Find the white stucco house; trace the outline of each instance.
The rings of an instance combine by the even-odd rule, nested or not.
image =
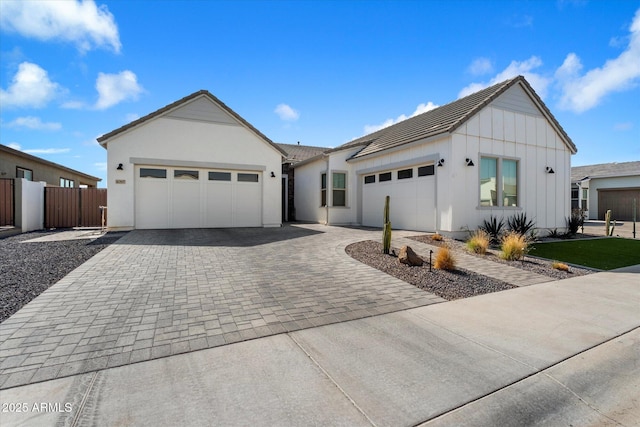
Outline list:
[[[286,153],[259,131],[209,92],[203,89],[98,138],[98,142],[107,149],[108,171],[108,223],[110,229],[135,229],[250,227],[269,227],[282,226],[282,210],[281,165]]]
[[[534,220],[538,229],[565,228],[570,211],[570,158],[578,149],[523,76],[518,76],[453,102],[367,135],[294,165],[295,171],[295,206],[297,219],[329,224],[354,224],[382,227],[384,198],[389,194],[392,228],[440,232],[454,236],[463,236],[466,229],[474,229],[491,215],[506,218],[521,213]]]
[[[571,167],[571,196],[572,208],[580,208],[585,211],[587,219],[603,220],[607,210],[611,210],[614,219],[621,220],[632,220],[634,200],[636,204],[636,214],[640,219],[640,161],[629,161],[631,162],[609,163]]]

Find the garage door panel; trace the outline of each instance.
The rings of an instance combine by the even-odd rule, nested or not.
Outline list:
[[[363,184],[362,217],[362,224],[366,226],[382,227],[384,202],[386,196],[390,195],[390,220],[393,228],[399,229],[431,231],[435,229],[435,180],[434,176],[418,177],[403,179],[395,179],[398,175],[393,171],[394,180],[378,183]]]
[[[140,177],[140,168],[137,168],[135,190],[136,194],[135,203],[135,227],[142,229],[152,229],[167,228],[169,225],[169,182],[167,178]]]
[[[198,180],[191,181],[181,180],[173,180],[172,209],[171,215],[172,219],[171,228],[197,228],[201,226],[201,207],[199,202],[201,198],[200,196],[201,186]]]
[[[231,182],[214,182],[206,183],[206,211],[205,226],[212,228],[224,228],[233,226],[233,201],[232,192],[233,188]]]
[[[262,221],[262,193],[261,182],[237,182],[235,190],[234,226],[239,227],[249,227],[261,225]]]
[[[204,169],[188,169],[173,167],[137,166],[135,184],[135,228],[192,228],[257,227],[262,226],[262,173],[247,171],[216,171]]]

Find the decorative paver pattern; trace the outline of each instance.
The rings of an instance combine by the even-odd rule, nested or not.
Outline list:
[[[343,249],[351,242],[380,238],[380,231],[310,225],[299,225],[273,229],[197,230],[135,230],[95,256],[57,283],[0,325],[0,388],[6,388],[223,345],[234,342],[437,303],[444,300],[350,258]]]

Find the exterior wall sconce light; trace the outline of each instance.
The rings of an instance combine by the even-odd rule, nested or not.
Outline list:
[[[474,164],[472,160],[473,159],[467,158],[465,160],[466,166],[474,166]]]
[[[549,174],[553,174],[555,173],[553,169],[554,168],[548,167],[546,167],[546,172]]]
[[[438,168],[439,167],[442,167],[444,164],[445,160],[443,159],[439,159],[437,163]]]
[[[277,177],[276,176],[274,172],[272,170],[270,176],[273,178]]]
[[[123,170],[123,164],[121,163],[119,163],[117,167],[117,170]]]

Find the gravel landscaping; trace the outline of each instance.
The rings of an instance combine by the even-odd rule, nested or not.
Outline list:
[[[500,250],[496,248],[490,248],[485,255],[476,254],[467,250],[465,242],[447,238],[442,241],[433,241],[430,235],[420,235],[407,238],[436,246],[441,246],[446,245],[455,252],[462,252],[479,257],[483,259],[507,265],[547,276],[556,279],[564,279],[593,273],[596,271],[588,269],[571,266],[567,272],[552,268],[551,261],[527,256],[525,257],[524,261],[509,261],[505,260],[500,257]]]
[[[41,231],[21,234],[0,239],[0,322],[5,320],[44,291],[103,249],[123,236],[124,232],[110,232],[94,240],[86,239],[43,242],[26,242],[24,241],[52,234],[59,231]]]
[[[447,300],[452,300],[515,288],[510,284],[459,268],[454,271],[448,271],[433,269],[430,273],[428,259],[421,267],[415,266],[411,267],[400,263],[396,256],[383,254],[381,243],[373,241],[363,241],[347,246],[346,251],[353,258],[363,263],[409,283],[419,288],[437,295]],[[399,248],[393,248],[396,254],[399,253]]]

